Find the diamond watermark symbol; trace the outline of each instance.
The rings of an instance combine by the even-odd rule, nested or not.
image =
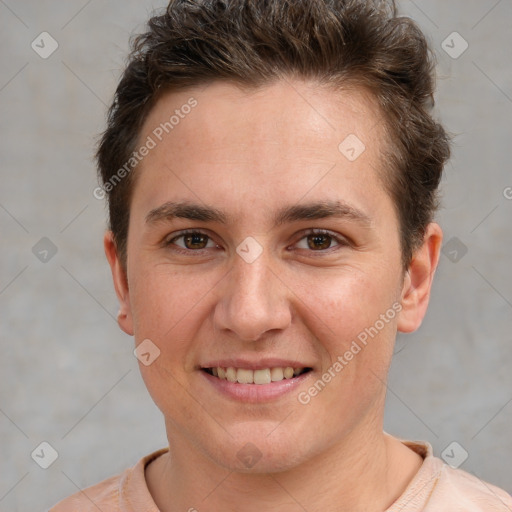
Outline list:
[[[453,441],[450,445],[445,448],[441,454],[441,458],[445,461],[444,462],[453,468],[457,469],[466,461],[469,456],[468,452],[457,442]]]
[[[32,48],[41,58],[46,59],[50,57],[58,48],[58,42],[47,32],[42,32],[32,41],[31,46]]]
[[[57,246],[47,237],[42,237],[32,248],[32,252],[42,263],[46,263],[54,257],[58,250]]]
[[[261,451],[252,443],[246,443],[237,453],[237,457],[247,468],[251,468],[261,459],[262,455]]]
[[[468,248],[458,237],[453,237],[443,246],[442,250],[443,254],[453,263],[457,263],[468,253]]]
[[[261,255],[263,251],[263,247],[254,238],[250,236],[246,238],[237,246],[236,251],[247,263],[252,263]]]
[[[43,469],[47,469],[57,460],[58,456],[58,452],[48,442],[44,441],[39,444],[33,451],[31,454],[32,459]]]
[[[348,160],[352,162],[356,160],[366,149],[364,143],[354,134],[350,134],[339,144],[338,149]]]
[[[458,32],[454,31],[442,42],[441,46],[444,51],[453,59],[457,59],[468,49],[469,45],[468,43]]]
[[[145,339],[135,348],[134,353],[135,356],[143,365],[148,366],[152,364],[160,355],[160,350],[157,345],[153,343],[150,339]]]

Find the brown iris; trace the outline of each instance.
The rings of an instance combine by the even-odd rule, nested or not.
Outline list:
[[[308,247],[311,249],[328,249],[331,243],[331,236],[324,234],[313,234],[308,236]],[[324,243],[321,243],[323,239]]]
[[[189,249],[201,249],[205,248],[208,241],[209,236],[199,233],[193,233],[189,234],[183,234],[184,245]],[[205,246],[197,247],[202,244]],[[190,242],[190,247],[189,245]]]

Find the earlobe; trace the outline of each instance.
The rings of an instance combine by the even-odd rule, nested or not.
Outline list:
[[[443,234],[439,225],[435,223],[430,223],[427,227],[422,246],[416,250],[404,278],[401,301],[402,307],[398,318],[397,327],[400,332],[412,332],[419,328],[427,311],[434,274],[438,264]]]
[[[119,301],[120,307],[117,319],[119,325],[122,330],[129,335],[133,335],[133,322],[129,294],[129,290],[126,272],[122,264],[118,253],[116,244],[111,231],[107,231],[104,236],[104,247],[106,256],[110,266],[115,290]]]

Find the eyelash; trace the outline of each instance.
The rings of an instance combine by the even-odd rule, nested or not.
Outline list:
[[[311,229],[303,232],[302,237],[298,239],[297,243],[311,235],[324,235],[329,237],[336,241],[339,245],[336,247],[330,247],[327,249],[322,249],[315,251],[314,250],[302,249],[312,253],[318,253],[322,254],[329,253],[334,250],[339,250],[340,247],[345,247],[350,245],[350,242],[345,238],[323,229]],[[205,236],[208,238],[208,242],[213,241],[211,236],[206,232],[196,229],[189,230],[185,230],[180,232],[171,238],[164,240],[163,246],[167,248],[171,246],[177,240],[191,234],[197,234]],[[201,254],[210,248],[196,249],[198,250],[190,249],[186,249],[176,246],[172,250],[181,254],[189,255],[192,253],[197,253]]]

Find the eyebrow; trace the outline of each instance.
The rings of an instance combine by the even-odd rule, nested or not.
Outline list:
[[[280,208],[273,217],[274,227],[289,223],[306,220],[314,220],[328,218],[342,218],[368,226],[372,223],[371,218],[360,210],[339,201],[320,201],[297,205],[291,205]],[[176,218],[207,222],[215,222],[223,224],[233,223],[234,217],[212,206],[197,204],[185,201],[181,202],[170,201],[150,211],[145,218],[147,224],[152,224],[164,221],[168,222]]]

